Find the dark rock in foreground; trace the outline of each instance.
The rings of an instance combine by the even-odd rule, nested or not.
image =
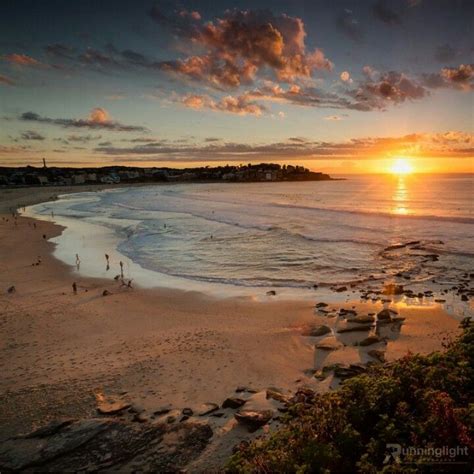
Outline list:
[[[362,346],[367,346],[381,342],[381,338],[376,335],[372,335],[359,342],[359,345]]]
[[[302,334],[303,336],[318,337],[331,333],[331,329],[328,326],[324,325],[319,325],[321,326],[308,327],[303,330]]]
[[[39,471],[69,472],[86,471],[119,470],[127,472],[136,471],[158,471],[175,472],[180,470],[199,455],[207,445],[213,433],[208,424],[198,423],[185,423],[171,427],[165,424],[135,423],[117,419],[98,419],[56,421],[27,435],[6,440],[0,448],[0,470],[6,472],[28,469]],[[174,443],[164,442],[165,438],[173,439]]]
[[[363,373],[366,372],[366,368],[360,365],[356,364],[351,364],[348,366],[336,366],[334,369],[334,375],[339,378],[344,379],[354,377]]]
[[[264,425],[270,421],[273,416],[273,412],[270,410],[239,410],[234,416],[239,422],[246,425],[250,431],[253,431]]]
[[[343,334],[341,333],[356,332],[362,332],[369,331],[372,327],[372,325],[362,324],[360,324],[360,325],[352,327],[346,327],[338,329],[338,333]]]
[[[235,409],[239,408],[245,404],[246,400],[236,397],[229,397],[223,402],[222,407],[223,408],[228,408]]]
[[[377,319],[380,320],[386,320],[390,321],[392,317],[392,314],[390,310],[388,309],[384,309],[377,313]]]
[[[272,388],[268,388],[266,391],[266,399],[272,399],[281,403],[288,403],[289,399],[289,397],[283,394],[280,390]]]

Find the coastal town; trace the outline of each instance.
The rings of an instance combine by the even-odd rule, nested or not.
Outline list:
[[[332,179],[329,175],[319,172],[314,172],[302,166],[292,165],[283,165],[270,163],[239,165],[229,165],[213,167],[203,167],[179,169],[166,167],[154,167],[144,168],[138,167],[116,166],[82,168],[60,167],[49,167],[43,158],[43,165],[39,167],[32,166],[16,167],[0,167],[0,186],[65,186],[89,184],[110,184],[148,182],[254,182],[291,181],[319,181]]]

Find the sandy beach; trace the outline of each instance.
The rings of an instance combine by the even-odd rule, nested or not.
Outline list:
[[[340,304],[328,304],[327,313],[315,311],[315,301],[279,301],[258,302],[248,298],[217,299],[200,293],[176,290],[128,288],[115,281],[79,277],[74,268],[61,263],[51,255],[55,245],[47,241],[64,230],[53,223],[20,217],[14,221],[8,209],[46,200],[57,194],[95,189],[89,187],[66,189],[26,189],[1,191],[0,242],[0,319],[1,323],[0,373],[0,439],[28,431],[60,417],[90,417],[96,414],[97,393],[124,397],[150,416],[161,407],[170,405],[174,411],[189,407],[195,411],[205,402],[220,404],[240,386],[252,389],[247,393],[256,407],[270,403],[260,393],[269,387],[277,387],[284,393],[290,393],[302,385],[325,391],[334,381],[330,378],[320,381],[313,375],[325,366],[337,363],[350,364],[371,361],[368,351],[379,348],[388,362],[411,352],[427,353],[441,348],[443,343],[457,334],[459,321],[442,311],[439,305],[416,308],[398,304],[390,305],[400,319],[398,324],[381,327],[378,335],[385,340],[369,347],[353,346],[372,331],[338,333],[348,323],[334,314],[342,308],[355,310],[359,316],[382,310],[382,303],[362,303],[358,300]],[[223,417],[211,420],[216,445],[233,431],[233,442],[246,435],[239,428],[230,411],[226,410]],[[333,332],[322,337],[306,336],[308,328],[326,324]],[[220,457],[208,449],[201,462],[218,464]],[[333,351],[314,348],[323,342],[338,347]],[[71,287],[75,281],[77,285],[77,295]],[[230,445],[221,452],[230,452]]]

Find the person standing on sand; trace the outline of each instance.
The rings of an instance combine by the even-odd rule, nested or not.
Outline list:
[[[110,268],[109,261],[109,255],[107,254],[105,254],[106,264],[106,270],[107,272]]]
[[[72,286],[74,295],[77,295],[77,286],[76,282],[73,282]]]
[[[123,263],[124,262],[120,261],[121,276],[122,280],[124,276],[123,269]]]

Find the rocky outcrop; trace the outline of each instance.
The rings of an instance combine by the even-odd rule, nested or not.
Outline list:
[[[392,317],[392,312],[388,309],[384,309],[377,313],[377,319],[380,320],[385,320],[390,321]]]
[[[367,369],[363,366],[358,364],[351,364],[347,366],[338,365],[334,367],[334,375],[339,378],[344,379],[351,378],[366,372]]]
[[[362,324],[370,324],[374,322],[375,320],[376,319],[372,316],[366,315],[361,315],[351,318],[347,319],[348,324],[349,323]]]
[[[289,401],[289,397],[283,394],[280,390],[273,388],[268,388],[266,391],[266,399],[272,399],[281,403],[287,404]]]
[[[381,338],[376,335],[371,335],[359,342],[359,346],[367,346],[375,344],[381,342]]]
[[[361,324],[356,326],[350,327],[346,327],[338,329],[337,333],[360,332],[363,332],[368,331],[372,328],[372,324],[366,325],[368,324]]]
[[[182,469],[203,451],[212,435],[212,429],[206,423],[183,423],[173,426],[162,424],[138,423],[112,418],[94,418],[83,420],[63,420],[52,423],[27,435],[8,439],[0,446],[0,470],[5,472],[25,470],[65,472],[119,470],[126,472],[137,471],[157,471],[176,472]]]
[[[235,413],[234,416],[238,422],[243,424],[247,426],[250,431],[254,431],[269,422],[273,416],[273,412],[270,410],[246,410],[242,409]]]
[[[318,337],[331,333],[331,329],[328,326],[324,325],[320,325],[318,326],[313,326],[307,327],[303,329],[302,334],[303,336]]]
[[[223,402],[222,407],[223,409],[228,408],[235,409],[239,408],[245,404],[246,400],[236,397],[229,397]]]
[[[368,355],[380,362],[383,363],[385,362],[385,352],[380,350],[374,349],[368,351]]]

